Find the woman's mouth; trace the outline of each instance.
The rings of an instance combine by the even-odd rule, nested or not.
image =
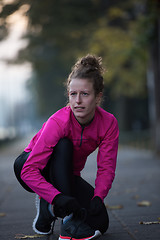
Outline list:
[[[73,108],[77,111],[80,111],[84,110],[84,107],[77,107],[79,106]]]

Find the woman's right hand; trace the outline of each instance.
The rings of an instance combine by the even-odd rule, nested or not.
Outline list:
[[[53,200],[53,210],[56,217],[59,217],[64,218],[66,216],[71,214],[72,213],[76,214],[80,209],[81,207],[77,201],[74,197],[67,196],[63,194],[58,194]]]

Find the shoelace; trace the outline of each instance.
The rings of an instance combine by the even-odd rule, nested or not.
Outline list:
[[[87,217],[87,210],[85,208],[81,208],[77,215],[75,216],[74,217],[78,219],[79,220],[80,220],[79,224],[78,224],[73,232],[73,235],[76,234],[77,231],[81,224],[85,222]],[[73,237],[72,236],[70,240],[72,240]]]

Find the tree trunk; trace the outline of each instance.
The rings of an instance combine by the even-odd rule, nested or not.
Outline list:
[[[155,116],[156,117],[152,116],[153,121],[154,135],[155,142],[154,140],[155,149],[157,154],[160,154],[160,18],[158,15],[155,24],[155,32],[154,37],[155,37],[151,47],[151,69],[153,69],[149,72],[152,72],[153,78],[154,84],[153,82],[154,90],[155,108]],[[152,79],[148,80],[151,81],[151,80]]]

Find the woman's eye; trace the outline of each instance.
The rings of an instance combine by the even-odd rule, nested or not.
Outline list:
[[[69,94],[72,96],[75,96],[76,94],[77,93],[73,92]]]
[[[83,92],[82,95],[87,96],[88,94],[89,93]]]

